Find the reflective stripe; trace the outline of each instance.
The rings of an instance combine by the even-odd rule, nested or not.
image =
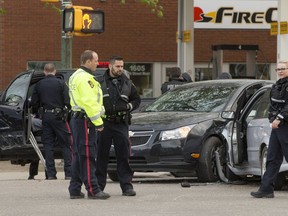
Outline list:
[[[76,75],[80,73],[84,73],[85,71],[80,69],[79,71],[79,69],[75,72],[74,73],[70,78],[69,81],[69,86],[71,85],[72,86],[73,81]],[[73,110],[73,107],[78,107],[74,109],[80,109],[84,110],[82,108],[78,106],[75,100],[71,89],[69,88],[69,95],[75,105],[75,106],[72,107]]]
[[[74,111],[78,111],[85,110],[81,107],[77,106],[73,106],[70,108]]]
[[[125,99],[129,100],[129,97],[125,95],[121,95],[122,98],[127,98]]]
[[[104,107],[101,107],[101,110],[99,114],[95,116],[89,117],[92,122],[95,120],[96,120],[102,116],[105,112],[105,111]]]
[[[285,100],[280,100],[273,98],[271,98],[272,101],[280,103],[285,103]]]
[[[100,87],[100,91],[98,91],[98,95],[96,96],[98,96],[97,101],[97,103],[100,103],[102,98],[101,99],[102,95],[100,92],[102,91]]]
[[[104,94],[103,97],[109,97],[109,94]]]
[[[277,116],[282,119],[285,119],[283,118],[285,117],[280,114],[277,115]]]

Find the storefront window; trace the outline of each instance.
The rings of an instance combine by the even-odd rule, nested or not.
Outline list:
[[[212,80],[212,68],[195,68],[195,81],[211,80]]]
[[[270,75],[269,73],[270,69],[270,65],[268,64],[256,64],[255,73],[252,74],[254,74],[252,77],[247,75],[246,68],[246,64],[230,64],[229,67],[230,74],[231,74],[233,78],[246,78],[259,79],[270,80]]]
[[[141,97],[153,97],[152,78],[152,64],[148,63],[125,63],[124,68],[125,70],[129,71],[130,77],[136,87],[136,88],[138,92]]]

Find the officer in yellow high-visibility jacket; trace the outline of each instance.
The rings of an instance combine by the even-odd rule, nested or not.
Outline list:
[[[100,84],[95,80],[92,72],[96,70],[98,63],[98,56],[96,52],[89,50],[85,50],[81,56],[81,67],[73,73],[69,80],[69,88],[70,102],[72,109],[72,114],[70,124],[73,140],[73,155],[71,171],[71,179],[69,187],[70,199],[78,199],[86,197],[81,191],[81,187],[83,182],[87,191],[87,195],[89,199],[106,199],[110,197],[110,195],[103,192],[100,188],[95,174],[96,162],[95,163],[97,132],[103,130],[103,122],[101,117],[104,113],[103,101],[102,97],[103,97]]]

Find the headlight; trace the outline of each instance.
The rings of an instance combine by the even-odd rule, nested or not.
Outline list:
[[[188,126],[184,126],[176,129],[164,131],[162,131],[160,135],[160,139],[161,141],[166,140],[177,139],[186,138],[190,130],[195,126],[197,125],[190,125]]]

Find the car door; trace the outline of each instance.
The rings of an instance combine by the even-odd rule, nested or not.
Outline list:
[[[27,137],[26,136],[25,129],[27,122],[27,115],[26,111],[27,101],[27,93],[32,76],[32,72],[26,72],[19,75],[14,79],[3,93],[0,100],[0,147],[1,153],[20,147],[26,144]]]
[[[238,155],[233,157],[239,159],[234,161],[235,164],[239,164],[252,158],[250,154],[252,148],[252,151],[259,151],[259,144],[260,146],[259,140],[261,137],[256,138],[261,132],[261,128],[256,127],[262,125],[262,127],[269,124],[267,117],[268,116],[269,100],[269,96],[270,92],[268,88],[264,88],[255,93],[243,109],[239,118],[236,122],[235,126],[233,130],[235,134],[233,137],[235,144],[235,139],[237,144],[238,145],[234,145],[234,151],[232,151]],[[255,145],[258,145],[257,150],[255,150]],[[249,128],[249,135],[246,134]],[[255,140],[251,142],[251,139],[255,139]]]
[[[243,121],[241,119],[243,112],[245,106],[254,93],[263,86],[263,83],[260,83],[253,85],[246,88],[240,96],[237,102],[237,108],[235,114],[235,121],[232,128],[231,135],[231,145],[233,156],[233,163],[235,164],[239,164],[243,162],[243,161],[247,159],[245,151],[246,145],[245,139],[246,141],[246,135],[243,131],[243,127],[245,127],[245,125],[243,125]]]

